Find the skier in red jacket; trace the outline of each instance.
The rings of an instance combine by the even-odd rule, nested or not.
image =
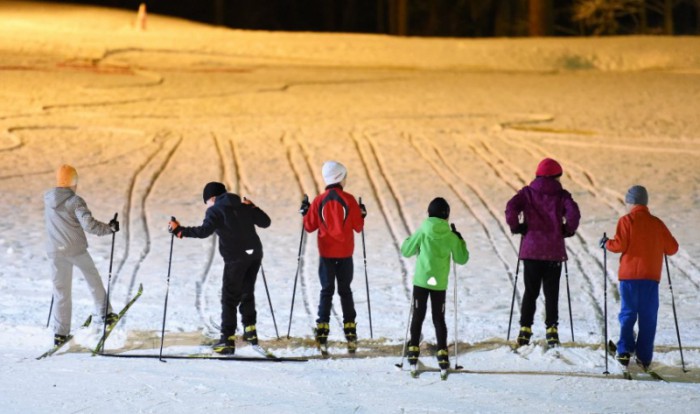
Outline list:
[[[342,308],[345,336],[348,343],[348,350],[353,353],[357,344],[356,325],[356,314],[351,286],[353,271],[354,232],[362,232],[366,211],[364,205],[358,204],[353,195],[342,190],[346,183],[347,169],[341,164],[334,161],[326,161],[322,168],[323,179],[327,186],[325,192],[317,196],[310,205],[307,200],[303,202],[300,211],[304,217],[303,221],[305,230],[310,233],[318,230],[319,268],[319,277],[321,285],[316,332],[316,341],[322,350],[326,349],[329,330],[329,321],[336,280]]]

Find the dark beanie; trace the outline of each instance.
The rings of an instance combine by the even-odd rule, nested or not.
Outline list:
[[[449,219],[450,209],[449,205],[445,199],[440,197],[437,197],[431,201],[428,207],[428,213],[429,217],[435,217],[440,218],[445,220]]]
[[[226,193],[226,189],[223,183],[217,182],[210,182],[205,185],[203,192],[203,200],[205,204],[212,197],[216,197],[222,194]]]
[[[638,205],[642,205],[646,206],[648,203],[648,194],[646,189],[642,186],[638,185],[633,185],[635,186],[630,187],[626,194],[625,198],[625,202],[629,204]]]

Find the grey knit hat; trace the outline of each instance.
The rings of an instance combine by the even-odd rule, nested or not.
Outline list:
[[[635,186],[630,187],[626,194],[625,199],[626,204],[640,205],[648,205],[648,194],[646,188],[642,186],[638,185],[633,185]]]

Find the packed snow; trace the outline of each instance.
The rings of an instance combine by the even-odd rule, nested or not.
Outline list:
[[[700,273],[698,232],[700,193],[698,97],[700,93],[700,38],[684,37],[493,39],[427,39],[345,34],[277,33],[232,30],[150,15],[146,31],[135,26],[136,11],[4,1],[0,5],[0,241],[0,399],[3,413],[149,412],[400,413],[497,412],[697,412],[700,402]],[[44,251],[43,192],[54,185],[56,167],[63,163],[75,165],[80,176],[79,191],[96,217],[105,222],[118,212],[122,229],[116,236],[110,294],[117,310],[144,284],[144,292],[105,344],[108,353],[159,353],[166,292],[168,301],[163,354],[180,355],[206,351],[218,332],[222,263],[213,238],[175,240],[168,284],[169,218],[174,215],[184,225],[198,225],[204,216],[203,184],[216,179],[255,202],[272,217],[272,227],[259,231],[266,253],[257,285],[258,332],[264,345],[280,357],[309,357],[309,362],[251,362],[106,358],[89,354],[101,335],[98,327],[78,328],[93,307],[81,274],[74,274],[73,342],[50,359],[34,359],[52,345],[53,330],[46,327],[52,288]],[[519,276],[511,340],[516,336],[523,275],[517,271],[517,237],[510,234],[502,216],[507,199],[532,179],[538,162],[546,156],[559,160],[565,171],[562,181],[582,209],[581,228],[567,244],[569,259],[560,294],[560,335],[564,343],[557,353],[533,345],[514,355],[506,343],[514,279]],[[608,254],[605,296],[603,254],[597,243],[603,232],[614,233],[627,187],[637,183],[649,188],[651,211],[665,221],[682,247],[669,261],[683,354],[679,351],[668,280],[664,268],[654,367],[671,382],[623,380],[617,362],[608,358],[609,377],[602,348],[606,309],[609,337],[618,339],[617,255]],[[361,345],[356,358],[320,359],[311,339],[319,291],[315,234],[304,237],[299,260],[301,224],[298,208],[303,194],[316,195],[324,188],[320,167],[329,158],[345,163],[350,173],[346,189],[367,204],[365,267],[360,234],[356,237],[354,289]],[[424,219],[430,199],[443,196],[452,204],[451,220],[466,239],[472,257],[450,282],[447,316],[452,363],[465,367],[442,382],[434,371],[414,379],[397,367],[406,331],[413,259],[401,259],[398,246]],[[107,283],[112,238],[89,236],[90,252]],[[342,319],[337,297],[331,325],[331,354],[343,356]],[[422,362],[434,368],[434,332],[429,316],[424,323]],[[540,298],[533,339],[544,339],[543,303]],[[286,339],[297,263],[300,267],[290,338]],[[373,339],[370,335],[365,269],[369,283]],[[277,336],[263,281],[268,286],[280,340]],[[574,340],[565,284],[569,283]],[[241,342],[237,354],[256,355]]]

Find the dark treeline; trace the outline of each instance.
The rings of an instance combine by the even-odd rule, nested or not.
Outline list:
[[[149,12],[182,17],[193,20],[236,28],[271,30],[381,33],[416,36],[484,37],[493,36],[560,36],[638,34],[700,34],[700,0],[148,0],[71,0],[66,3],[87,3],[137,10],[139,3],[146,3]]]

